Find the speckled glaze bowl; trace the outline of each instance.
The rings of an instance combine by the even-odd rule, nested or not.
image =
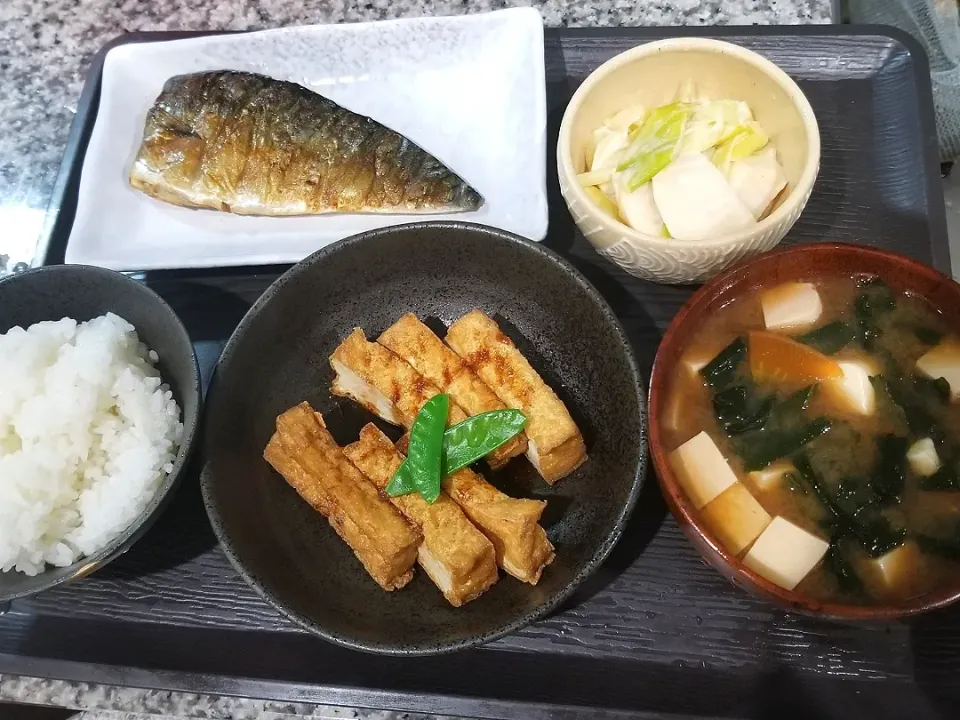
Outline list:
[[[135,521],[100,551],[66,567],[47,566],[46,570],[33,577],[14,571],[0,573],[0,602],[33,594],[91,574],[127,550],[151,525],[168,503],[188,461],[193,447],[201,406],[201,378],[194,350],[186,328],[167,303],[145,285],[114,271],[79,265],[53,265],[14,275],[0,281],[0,334],[15,326],[26,327],[42,321],[59,320],[67,316],[81,322],[113,311],[135,326],[140,340],[159,354],[158,368],[163,381],[169,385],[182,412],[184,435],[172,472],[164,478],[151,501]]]
[[[646,419],[643,383],[627,337],[608,305],[576,269],[548,249],[509,233],[466,223],[436,222],[373,230],[320,250],[283,275],[249,311],[226,346],[208,396],[202,488],[207,511],[224,550],[239,572],[262,596],[296,622],[324,638],[355,649],[397,655],[441,653],[480,644],[512,632],[555,609],[600,565],[618,540],[640,490],[646,466]],[[374,418],[349,401],[330,396],[329,353],[357,326],[373,339],[406,312],[413,312],[437,329],[477,307],[490,313],[566,403],[585,436],[589,459],[579,470],[550,488],[523,457],[497,472],[483,471],[488,480],[513,497],[544,498],[548,503],[542,522],[558,554],[535,587],[501,573],[499,582],[483,596],[461,608],[452,608],[420,569],[407,587],[387,594],[377,586],[326,522],[261,458],[278,414],[305,399],[324,414],[328,428],[341,446],[355,441],[361,426]]]
[[[577,224],[596,250],[634,276],[662,283],[701,283],[738,261],[776,246],[793,226],[808,201],[819,170],[820,138],[817,122],[809,102],[794,81],[777,66],[756,53],[727,42],[703,38],[676,38],[640,45],[613,58],[594,71],[575,92],[562,118],[557,150],[558,173],[562,193]],[[671,101],[680,85],[689,78],[707,97],[745,100],[770,137],[788,180],[788,191],[771,214],[749,229],[698,242],[682,241],[640,233],[600,210],[586,195],[575,176],[586,169],[585,151],[589,138],[602,121],[634,101],[653,108]]]
[[[705,285],[692,296],[671,322],[658,349],[650,381],[650,451],[662,492],[677,522],[707,562],[735,584],[760,597],[787,609],[821,617],[863,620],[888,619],[912,615],[943,607],[960,600],[960,582],[954,582],[929,593],[903,601],[869,606],[826,602],[781,587],[760,576],[727,550],[709,528],[701,522],[701,516],[680,485],[667,459],[670,449],[664,444],[658,419],[665,405],[673,370],[698,330],[702,319],[752,289],[794,281],[813,281],[822,276],[868,274],[877,275],[894,288],[926,299],[952,327],[960,329],[960,285],[937,271],[903,255],[857,245],[824,243],[800,245],[782,249],[740,264]]]

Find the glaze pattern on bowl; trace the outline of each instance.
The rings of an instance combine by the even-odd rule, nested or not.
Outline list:
[[[239,572],[261,595],[296,622],[324,638],[355,649],[388,654],[427,654],[451,651],[487,642],[524,626],[553,609],[599,566],[620,536],[643,480],[646,466],[646,395],[630,342],[609,306],[578,271],[550,250],[506,232],[467,223],[432,222],[370,231],[319,251],[282,276],[250,310],[227,345],[210,390],[205,421],[205,463],[201,481],[206,507],[223,549]],[[542,522],[558,555],[535,587],[501,573],[499,582],[480,598],[460,608],[451,608],[421,570],[404,589],[387,594],[378,588],[326,523],[261,458],[278,414],[305,399],[324,415],[332,435],[342,445],[356,440],[360,426],[373,418],[351,402],[330,396],[329,353],[357,326],[373,339],[406,312],[413,312],[438,332],[475,307],[489,312],[566,404],[588,443],[588,462],[552,487],[545,484],[523,457],[495,473],[483,470],[485,477],[509,495],[547,500]]]
[[[561,190],[576,224],[598,252],[631,274],[642,279],[662,283],[702,283],[738,262],[777,246],[798,218],[810,195],[808,189],[803,200],[785,216],[782,224],[772,226],[761,232],[754,232],[736,241],[713,246],[676,240],[669,246],[646,244],[625,233],[617,233],[601,224],[583,207],[584,203],[567,189],[567,184],[561,177]]]

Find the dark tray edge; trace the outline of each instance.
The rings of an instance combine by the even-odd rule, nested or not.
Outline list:
[[[731,716],[710,716],[608,709],[595,709],[582,706],[545,704],[450,695],[426,695],[318,684],[309,685],[245,678],[200,676],[187,673],[101,665],[78,662],[20,657],[8,654],[0,654],[0,674],[15,674],[66,681],[151,690],[206,694],[218,696],[337,706],[406,713],[420,713],[491,719],[516,717],[527,720],[617,720],[629,718],[633,720],[741,720]]]

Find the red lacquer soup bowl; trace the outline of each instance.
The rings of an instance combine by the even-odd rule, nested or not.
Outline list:
[[[668,328],[657,352],[650,383],[650,450],[662,491],[675,518],[706,561],[734,583],[754,594],[786,608],[820,616],[853,619],[885,619],[911,615],[943,607],[960,599],[960,579],[923,595],[902,601],[868,605],[844,604],[819,600],[774,584],[744,565],[741,559],[724,548],[715,534],[702,523],[701,514],[687,496],[666,458],[672,449],[665,446],[660,420],[665,409],[673,369],[699,330],[704,318],[751,290],[792,281],[814,281],[819,278],[840,275],[877,275],[894,289],[924,298],[943,315],[946,324],[960,333],[960,285],[939,272],[916,261],[898,254],[850,244],[808,244],[790,247],[763,255],[738,265],[701,287],[680,310]]]

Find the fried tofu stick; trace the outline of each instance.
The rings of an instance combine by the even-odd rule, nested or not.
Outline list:
[[[349,462],[327,431],[321,426],[308,403],[303,403],[287,411],[277,418],[277,431],[265,449],[264,457],[305,500],[328,520],[337,533],[351,548],[371,577],[385,590],[399,589],[411,580],[421,538],[419,532],[409,525],[398,510],[381,496],[377,488]]]
[[[362,330],[357,327],[334,351],[329,360],[335,375],[331,391],[335,395],[352,399],[387,422],[410,429],[419,411],[426,402],[441,391],[419,373],[407,362],[379,344],[367,340]],[[452,425],[466,419],[465,412],[454,402],[450,402],[448,424]]]
[[[507,336],[500,329],[495,321],[479,310],[474,310],[453,323],[446,336],[446,342],[464,361],[497,395],[509,407],[521,410],[528,418],[525,430],[528,438],[527,457],[547,483],[552,485],[580,466],[586,459],[586,450],[582,436],[565,405],[542,379]]]
[[[418,552],[418,562],[452,606],[459,607],[478,597],[498,581],[495,549],[492,544],[467,518],[456,503],[442,492],[434,504],[427,503],[420,495],[414,493],[394,498],[390,500],[422,534],[423,540]],[[380,489],[384,490],[404,459],[387,436],[372,424],[368,424],[360,432],[359,440],[343,448],[345,456]]]
[[[460,507],[463,512],[492,543],[496,553],[497,563],[505,572],[522,581],[536,586],[544,568],[552,562],[556,554],[544,530],[538,523],[547,503],[529,499],[514,499],[503,493],[467,467],[445,478],[442,482],[443,491]],[[409,437],[405,434],[396,445],[401,454],[406,452]]]
[[[406,314],[389,328],[376,341],[403,359],[442,391],[448,393],[453,401],[469,416],[507,408],[496,394],[469,369],[464,364],[458,355],[446,345],[423,323],[414,314]],[[521,433],[489,454],[486,459],[491,468],[498,469],[504,465],[512,458],[524,453],[528,447],[525,434]]]

